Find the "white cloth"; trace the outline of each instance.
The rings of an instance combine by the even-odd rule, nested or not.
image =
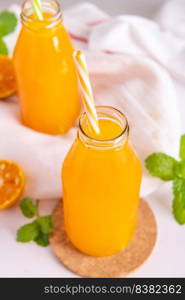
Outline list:
[[[173,84],[168,72],[180,79],[185,81],[185,72],[183,66],[185,59],[183,52],[185,40],[184,36],[185,26],[183,17],[178,28],[168,26],[171,12],[177,10],[176,15],[183,13],[184,1],[175,0],[179,3],[175,7],[173,1],[168,2],[159,15],[159,24],[141,17],[131,16],[120,16],[112,18],[93,5],[88,3],[81,4],[69,9],[64,12],[65,24],[77,48],[81,48],[86,50],[96,102],[96,104],[111,105],[121,109],[127,115],[131,129],[131,139],[142,161],[150,154],[157,151],[165,152],[172,155],[176,155],[178,151],[178,144],[180,132],[180,119],[178,110],[176,106],[176,98]],[[20,163],[24,168],[27,179],[25,194],[38,198],[59,198],[61,193],[60,171],[63,160],[75,137],[76,129],[72,129],[66,134],[62,136],[51,136],[39,133],[25,127],[20,123],[18,114],[19,106],[14,100],[0,102],[0,157],[12,159]],[[156,189],[159,184],[159,180],[153,178],[144,170],[141,195],[145,196]],[[12,52],[19,30],[19,26],[16,32],[5,38]],[[18,13],[20,8],[15,5],[10,9]],[[172,61],[177,58],[179,65],[175,66]]]

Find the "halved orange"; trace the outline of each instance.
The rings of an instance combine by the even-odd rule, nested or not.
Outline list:
[[[12,60],[8,57],[6,56],[0,55],[0,99],[6,98],[10,96],[15,93],[16,89],[16,82],[15,77],[13,64]]]
[[[8,208],[16,204],[19,200],[24,188],[25,182],[25,178],[22,170],[20,166],[16,163],[12,161],[8,160],[0,160],[0,210]]]

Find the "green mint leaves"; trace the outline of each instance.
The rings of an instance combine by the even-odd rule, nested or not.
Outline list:
[[[180,142],[180,149],[179,153],[180,161],[175,160],[174,158],[163,153],[156,153],[152,154],[146,158],[145,163],[146,167],[151,175],[159,178],[165,181],[173,180],[173,201],[172,208],[173,214],[177,222],[182,225],[185,224],[185,135],[182,135]]]
[[[44,247],[49,245],[49,239],[50,235],[52,232],[53,228],[53,224],[52,217],[50,216],[39,216],[38,213],[38,201],[34,205],[30,198],[27,197],[22,200],[20,204],[20,208],[24,216],[28,218],[32,218],[35,217],[34,221],[23,226],[19,229],[17,231],[17,241],[19,242],[23,242],[23,243],[32,241],[36,242],[39,246],[44,246]]]
[[[0,11],[0,54],[4,55],[8,55],[8,50],[6,45],[4,41],[3,42],[3,37],[13,32],[15,29],[17,25],[17,19],[14,13],[6,11],[2,11],[1,13]]]
[[[17,19],[14,13],[7,11],[2,11],[0,14],[0,37],[5,36],[11,33],[15,30],[17,23]]]
[[[0,55],[8,55],[8,50],[6,45],[4,41],[0,38]]]
[[[185,160],[185,135],[182,135],[181,138],[180,142],[180,146],[179,157],[183,160]]]
[[[180,197],[175,197],[173,200],[172,208],[173,214],[177,222],[181,225],[185,224],[185,205],[184,207],[185,202],[183,205],[182,199],[178,198]]]
[[[185,178],[179,178],[177,177],[173,182],[173,192],[174,196],[181,198],[184,198],[184,201],[185,199]],[[185,201],[184,202],[185,205]]]
[[[23,199],[20,204],[20,208],[24,216],[28,218],[32,218],[37,215],[37,205],[33,204],[33,203],[30,198],[27,197]]]
[[[35,220],[34,222],[30,223],[27,224],[21,227],[17,232],[17,241],[22,242],[29,242],[33,240],[37,237],[38,233],[37,232],[37,224]]]
[[[180,178],[177,177],[173,182],[173,192],[174,196],[173,201],[173,214],[178,223],[182,225],[185,224],[185,177]]]
[[[37,223],[39,227],[41,232],[45,234],[50,234],[52,231],[52,220],[51,216],[42,216],[37,218]]]
[[[152,176],[158,177],[163,180],[165,181],[172,180],[175,178],[175,170],[177,167],[177,162],[174,158],[163,153],[155,153],[151,155],[145,160],[146,166]]]
[[[43,246],[47,246],[49,243],[49,237],[52,231],[53,227],[52,220],[51,216],[42,216],[44,217],[40,217],[37,219],[38,233],[37,237],[34,240],[38,245]]]

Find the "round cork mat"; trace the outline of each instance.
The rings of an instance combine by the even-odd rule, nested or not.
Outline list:
[[[81,252],[74,247],[69,240],[64,230],[63,215],[63,206],[61,200],[53,212],[54,226],[54,230],[50,240],[50,244],[56,256],[58,257],[62,264],[75,273],[83,277],[94,277],[98,278],[105,277],[103,278],[123,277],[138,268],[144,263],[151,253],[155,245],[157,234],[157,227],[155,218],[151,209],[145,201],[141,199],[139,207],[138,222],[136,232],[132,240],[126,248],[114,255],[106,257],[98,257],[89,256]]]

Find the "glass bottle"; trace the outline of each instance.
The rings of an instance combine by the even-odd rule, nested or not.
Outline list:
[[[111,255],[126,247],[135,232],[138,209],[140,184],[142,175],[141,164],[129,140],[129,126],[126,117],[119,111],[112,107],[100,106],[97,109],[100,128],[100,135],[96,135],[90,128],[86,113],[82,114],[79,123],[79,128],[77,137],[68,154],[64,162],[62,172],[64,212],[65,229],[71,242],[80,250],[88,255],[97,256],[106,256]]]
[[[73,126],[80,111],[80,98],[78,89],[77,78],[75,67],[72,55],[74,49],[69,36],[63,25],[62,12],[59,2],[55,0],[42,0],[42,7],[44,14],[44,20],[42,21],[35,19],[31,2],[28,0],[23,3],[21,17],[22,27],[14,53],[14,64],[16,73],[18,92],[20,101],[22,120],[25,125],[38,131],[50,134],[59,134],[64,133]]]

